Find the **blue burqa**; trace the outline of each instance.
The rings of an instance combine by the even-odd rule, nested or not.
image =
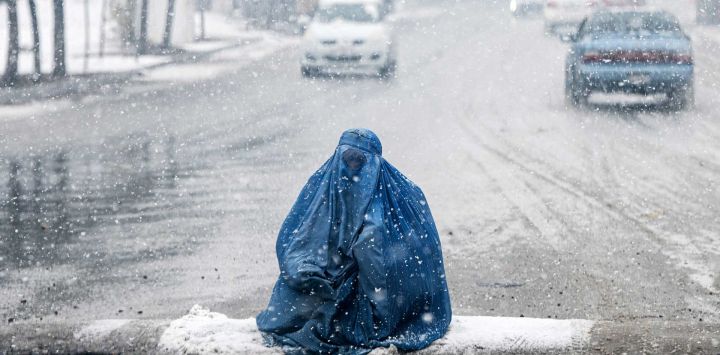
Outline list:
[[[445,334],[451,320],[451,309],[439,237],[423,191],[381,157],[382,148],[378,137],[370,130],[352,129],[343,133],[334,154],[309,180],[301,192],[280,230],[276,246],[280,273],[267,308],[258,315],[256,323],[270,345],[281,346],[290,353],[363,354],[374,348],[394,346],[402,350],[422,349]]]

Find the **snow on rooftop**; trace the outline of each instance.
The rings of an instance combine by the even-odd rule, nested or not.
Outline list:
[[[468,316],[455,316],[447,335],[430,346],[422,353],[462,353],[476,349],[525,351],[562,350],[580,346],[587,343],[593,322],[586,320],[566,320],[521,318]],[[282,353],[280,349],[274,349],[263,346],[261,333],[256,329],[255,319],[232,319],[223,314],[212,312],[196,304],[185,317],[173,321],[161,337],[158,350],[173,353],[240,353],[269,354]]]

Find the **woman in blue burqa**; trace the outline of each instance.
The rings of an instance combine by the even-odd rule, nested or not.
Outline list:
[[[383,159],[381,143],[372,131],[361,129],[352,129],[343,133],[334,154],[307,182],[282,226],[276,244],[280,273],[267,308],[258,315],[257,324],[270,346],[282,346],[287,353],[366,354],[374,348],[394,346],[401,350],[423,349],[445,334],[451,320],[451,310],[439,237],[427,202],[421,189]]]

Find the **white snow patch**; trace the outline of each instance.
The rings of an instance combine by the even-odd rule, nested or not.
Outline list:
[[[668,247],[661,251],[667,256],[676,261],[676,265],[689,270],[689,277],[694,281],[703,287],[711,291],[716,292],[720,291],[716,284],[716,272],[717,268],[712,258],[704,258],[703,254],[711,253],[716,254],[718,253],[717,249],[712,246],[713,237],[709,236],[705,238],[707,241],[701,244],[697,242],[703,239],[703,236],[699,235],[691,237],[683,234],[667,234],[666,238],[669,243]]]
[[[235,39],[233,40],[204,41],[201,41],[185,44],[177,47],[184,50],[194,52],[207,52],[216,51],[235,46],[240,40]]]
[[[103,320],[96,320],[73,335],[77,339],[89,340],[89,341],[102,339],[110,335],[114,331],[122,327],[131,321],[128,319],[107,319]]]
[[[257,329],[255,319],[251,318],[245,319],[231,319],[223,314],[214,312],[195,304],[187,315],[170,323],[169,327],[163,334],[158,345],[158,351],[176,354],[207,354],[211,353],[244,354],[281,354],[281,350],[268,348],[263,345],[261,334]]]
[[[212,55],[210,60],[238,60],[248,62],[262,59],[276,52],[286,48],[300,43],[300,39],[296,37],[286,36],[273,33],[266,31],[249,31],[248,34],[252,34],[252,37],[247,37],[243,40],[255,42],[248,45],[221,51]]]
[[[572,319],[564,320],[525,318],[467,316],[453,316],[453,321],[446,336],[436,341],[425,351],[429,353],[461,353],[477,351],[477,349],[525,351],[530,350],[559,350],[581,346],[588,342],[593,321]]]
[[[139,81],[160,81],[180,83],[181,82],[191,82],[211,79],[219,76],[223,73],[232,70],[232,65],[225,63],[207,63],[203,65],[193,64],[176,64],[153,69],[144,72],[142,77],[138,78]]]
[[[209,59],[201,63],[181,64],[174,64],[146,71],[139,80],[146,81],[159,81],[190,82],[215,78],[225,73],[233,71],[270,56],[283,49],[298,43],[297,38],[276,35],[264,34],[254,43],[243,46],[225,49],[211,55]]]
[[[66,110],[72,108],[73,104],[70,100],[53,100],[51,101],[35,102],[17,105],[0,105],[0,123],[5,123],[23,120],[34,120],[39,115]]]
[[[422,353],[463,353],[479,349],[527,351],[538,350],[561,350],[580,347],[588,343],[590,331],[595,322],[587,320],[567,320],[466,316],[455,316],[447,335],[430,346]],[[157,349],[162,352],[199,354],[208,353],[281,353],[281,349],[264,347],[262,341],[261,333],[257,330],[255,320],[251,318],[245,319],[231,319],[223,314],[212,312],[196,304],[186,316],[172,322],[161,338]]]

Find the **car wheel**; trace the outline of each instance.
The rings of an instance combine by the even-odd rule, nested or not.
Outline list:
[[[550,24],[545,24],[545,34],[551,36],[556,34],[556,28],[554,25]]]
[[[694,84],[691,82],[679,89],[673,91],[668,94],[668,100],[670,105],[674,108],[679,110],[688,109],[693,107],[695,103],[695,95]]]
[[[394,60],[389,60],[387,64],[380,69],[378,74],[381,78],[386,79],[394,76],[395,73],[397,68],[397,62]]]
[[[310,67],[306,66],[302,66],[301,69],[301,73],[303,77],[308,78],[313,78],[317,76],[318,75],[318,71],[317,68]]]
[[[587,104],[589,95],[590,93],[583,83],[581,77],[579,79],[573,68],[568,68],[566,71],[565,94],[568,101],[572,106],[579,107],[583,106]]]

